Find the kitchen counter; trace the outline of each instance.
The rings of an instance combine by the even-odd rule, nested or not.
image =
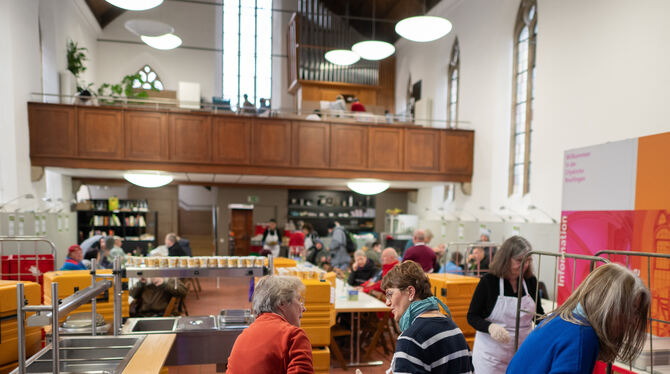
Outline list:
[[[124,370],[122,374],[142,374],[159,373],[164,364],[176,338],[176,334],[149,334],[145,339]]]

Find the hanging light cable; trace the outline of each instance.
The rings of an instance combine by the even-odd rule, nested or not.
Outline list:
[[[375,40],[375,31],[376,27],[375,20],[375,1],[373,0],[372,11],[372,40],[363,41],[357,43],[352,46],[352,51],[359,55],[362,58],[368,60],[379,60],[387,58],[395,52],[395,47],[391,44],[387,42]]]
[[[450,21],[443,17],[429,16],[426,15],[426,2],[424,1],[424,11],[422,16],[415,16],[406,18],[398,22],[395,27],[395,31],[401,36],[406,39],[417,42],[428,42],[436,40],[448,34],[452,30],[452,25]]]

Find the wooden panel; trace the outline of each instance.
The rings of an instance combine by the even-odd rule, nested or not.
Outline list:
[[[127,111],[124,116],[125,128],[125,145],[126,157],[130,159],[145,160],[164,160],[168,158],[168,133],[167,114],[158,112],[136,111]]]
[[[119,159],[124,157],[124,141],[123,120],[122,111],[92,108],[78,108],[78,152],[80,156],[85,157],[111,159]]]
[[[34,104],[30,103],[28,107],[28,111],[30,142],[30,154],[34,156],[76,156],[76,133],[75,112],[74,107],[69,106],[46,105]]]
[[[292,148],[291,141],[291,122],[278,120],[263,120],[255,119],[252,126],[253,130],[252,162],[256,164],[279,166],[290,166],[291,162],[291,152]]]
[[[204,115],[176,114],[169,114],[169,131],[170,159],[175,161],[198,162],[211,162],[211,117]]]
[[[378,128],[370,127],[369,136],[369,166],[371,169],[386,170],[395,170],[399,171],[403,169],[403,150],[404,146],[403,137],[403,129],[399,128],[380,127]]]
[[[367,126],[340,125],[331,124],[331,141],[330,145],[331,151],[331,168],[340,169],[362,169],[367,168],[368,148],[368,130]]]
[[[330,157],[330,125],[326,123],[299,121],[293,121],[293,136],[294,164],[300,167],[323,168],[328,168]]]
[[[405,170],[411,171],[430,172],[440,172],[440,165],[439,161],[440,153],[440,130],[420,129],[407,129],[406,134],[405,149],[406,153],[405,160]]]
[[[469,176],[471,178],[473,170],[474,140],[474,132],[470,131],[442,131],[441,161],[441,171],[448,174],[461,174]]]
[[[244,119],[240,118],[220,117],[214,117],[212,124],[213,160],[216,163],[231,164],[239,164],[246,165],[250,163],[251,154],[250,150],[251,146],[251,131],[252,121],[250,118]]]

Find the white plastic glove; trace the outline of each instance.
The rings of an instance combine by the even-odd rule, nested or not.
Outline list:
[[[502,326],[498,324],[493,323],[489,325],[488,331],[492,338],[498,342],[503,343],[508,343],[510,340],[510,336],[507,330]]]

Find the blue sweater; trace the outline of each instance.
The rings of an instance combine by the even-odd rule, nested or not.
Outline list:
[[[86,267],[81,262],[77,262],[74,260],[68,257],[65,261],[63,265],[60,270],[86,270]]]
[[[547,323],[542,324],[531,332],[514,356],[508,366],[506,373],[543,374],[589,374],[593,372],[599,349],[599,340],[593,328],[589,325],[578,325],[564,320],[559,317],[555,317]]]
[[[450,318],[438,317],[417,317],[410,327],[399,336],[391,365],[393,373],[411,373],[470,374],[474,371],[471,360],[471,353],[462,332]]]

